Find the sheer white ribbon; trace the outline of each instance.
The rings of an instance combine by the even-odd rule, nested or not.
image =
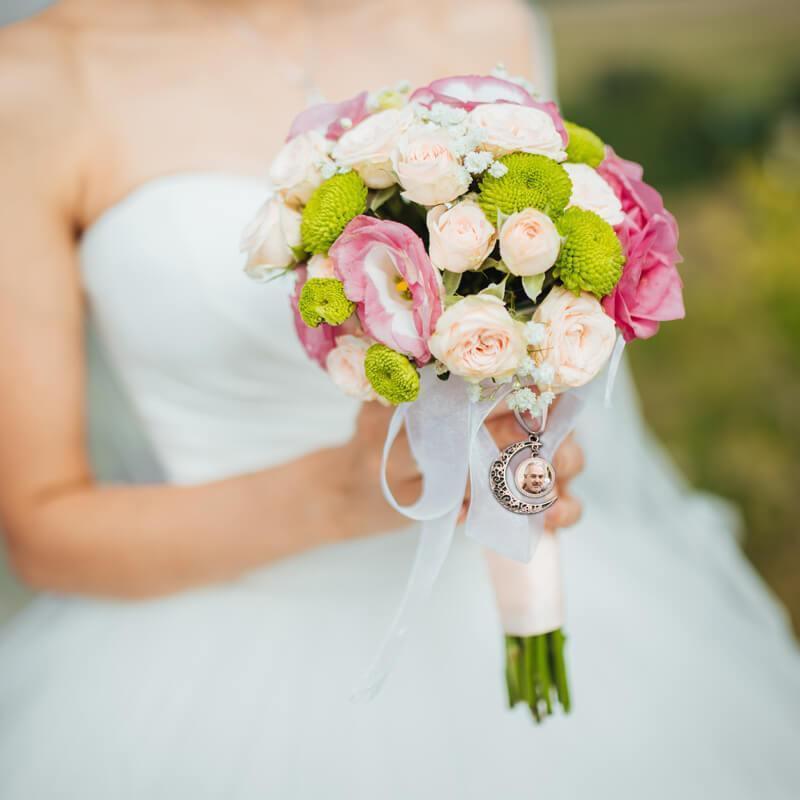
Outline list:
[[[410,519],[421,522],[420,540],[403,598],[372,665],[353,691],[353,700],[368,700],[375,696],[392,670],[410,625],[428,599],[449,551],[463,499],[468,473],[471,487],[471,500],[465,527],[467,536],[505,557],[522,562],[530,562],[543,530],[543,515],[517,515],[506,510],[494,499],[489,487],[489,470],[499,451],[483,422],[511,388],[502,386],[492,399],[474,403],[469,400],[464,382],[456,376],[441,382],[432,369],[422,369],[419,399],[413,403],[399,405],[391,421],[384,446],[381,481],[385,497],[392,507]],[[409,507],[399,504],[388,486],[386,467],[393,443],[405,424],[410,448],[422,474],[423,488],[420,498]],[[562,441],[572,429],[586,398],[587,386],[561,396],[549,414],[547,430],[543,440],[542,456],[550,461]]]
[[[626,344],[624,337],[620,334],[618,334],[608,365],[604,400],[604,405],[606,409],[611,408],[611,401],[614,387]]]

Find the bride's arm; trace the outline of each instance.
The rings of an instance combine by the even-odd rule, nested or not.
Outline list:
[[[83,310],[75,249],[77,218],[85,185],[79,172],[86,148],[75,117],[80,101],[62,80],[35,65],[22,65],[26,80],[15,80],[20,64],[8,72],[0,62],[0,523],[12,566],[31,585],[53,590],[133,596],[166,592],[235,575],[251,567],[365,530],[399,524],[390,509],[354,502],[350,483],[358,472],[348,468],[355,455],[355,446],[315,453],[275,469],[197,487],[105,487],[94,484],[85,448]],[[298,486],[314,485],[315,503],[297,503]],[[359,525],[351,525],[353,510],[364,511]]]

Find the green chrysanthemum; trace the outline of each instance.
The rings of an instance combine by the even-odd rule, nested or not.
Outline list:
[[[510,215],[528,208],[535,208],[553,217],[561,213],[569,201],[572,190],[572,183],[565,169],[557,162],[543,155],[523,153],[512,153],[497,160],[508,170],[501,178],[486,174],[480,182],[478,202],[491,223],[497,226],[499,214]]]
[[[583,291],[591,292],[600,298],[610,293],[619,281],[625,259],[621,244],[612,227],[594,212],[572,206],[557,220],[556,225],[564,240],[552,274],[561,280],[567,289],[577,294]]]
[[[605,146],[603,142],[593,131],[571,122],[565,121],[565,127],[568,133],[569,141],[566,152],[568,162],[577,163],[584,163],[596,168],[605,158]]]
[[[356,305],[346,297],[342,282],[334,278],[311,278],[304,284],[298,302],[298,310],[304,322],[310,327],[316,327],[323,322],[333,325],[340,325],[352,315]]]
[[[373,344],[367,351],[365,359],[365,373],[371,385],[378,394],[394,404],[414,401],[418,396],[420,384],[420,379],[417,370],[406,356],[382,344]]]
[[[356,216],[365,212],[367,207],[367,187],[355,171],[335,175],[320,185],[311,197],[303,212],[301,227],[301,232],[304,248],[311,254],[326,253],[350,221]]]

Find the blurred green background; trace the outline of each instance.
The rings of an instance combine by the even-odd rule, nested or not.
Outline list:
[[[657,338],[628,347],[647,418],[692,484],[733,500],[742,510],[746,521],[745,550],[800,624],[800,242],[800,1],[744,0],[601,2],[559,0],[540,4],[549,14],[555,40],[562,107],[566,116],[594,129],[622,155],[645,164],[645,178],[661,190],[680,223],[687,320],[663,325]]]

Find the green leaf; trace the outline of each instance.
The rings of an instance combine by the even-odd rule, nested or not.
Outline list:
[[[446,295],[453,295],[457,292],[463,276],[462,273],[451,272],[447,270],[443,270],[442,277]]]
[[[501,259],[487,258],[483,263],[481,268],[484,269],[492,268],[504,273],[509,274],[509,269]]]
[[[369,208],[374,214],[399,191],[399,187],[396,185],[391,185],[393,186],[378,190],[373,194],[369,202]]]
[[[508,279],[508,275],[499,283],[493,283],[488,286],[479,292],[479,294],[486,294],[494,296],[501,300],[504,300],[506,288],[506,283]]]
[[[308,254],[302,246],[299,246],[291,248],[293,255],[297,262],[301,264],[305,262],[308,258]]]
[[[451,295],[446,295],[444,299],[444,305],[445,309],[446,309],[454,305],[458,302],[464,299],[462,296],[455,294]]]
[[[525,293],[531,300],[535,302],[541,293],[545,277],[545,273],[541,273],[536,275],[522,277],[522,283]]]

